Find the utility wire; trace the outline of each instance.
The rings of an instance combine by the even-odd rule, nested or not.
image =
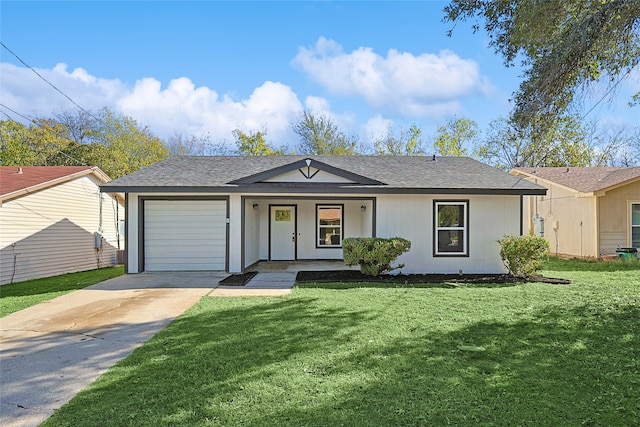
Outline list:
[[[21,117],[29,122],[34,123],[34,120],[27,117],[10,108],[5,105],[1,103],[0,102],[0,107],[2,107],[17,115]],[[11,117],[5,113],[4,114],[11,119]]]
[[[607,96],[611,95],[610,94],[618,85],[623,80],[630,74],[631,70],[630,68],[626,73],[619,78],[607,91],[586,113],[581,117],[581,120],[584,120],[588,114],[589,115]]]
[[[8,47],[2,42],[0,40],[0,45],[8,51],[26,67],[30,69],[34,73],[41,79],[62,95],[82,111],[100,122],[104,123],[101,119],[95,116],[89,111],[85,109],[76,102],[70,97],[63,92],[52,83],[45,78],[23,60],[15,53]]]

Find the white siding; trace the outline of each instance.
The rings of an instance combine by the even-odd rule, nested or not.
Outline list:
[[[505,271],[503,263],[499,255],[499,247],[497,240],[506,234],[520,234],[520,196],[487,196],[443,195],[435,196],[413,195],[378,196],[377,208],[377,237],[401,237],[410,240],[412,244],[410,251],[399,258],[398,262],[405,263],[402,273],[457,273],[461,270],[465,273],[501,273]],[[468,232],[469,236],[469,256],[434,257],[433,244],[433,200],[468,200],[469,218]]]
[[[371,220],[372,216],[371,209],[372,204],[370,200],[321,199],[299,198],[287,198],[283,199],[262,199],[260,203],[260,223],[259,227],[260,239],[260,259],[265,260],[269,259],[269,219],[268,208],[269,204],[292,205],[297,205],[297,259],[343,259],[342,248],[316,248],[316,204],[331,205],[344,205],[344,224],[343,229],[344,237],[371,237],[372,233]],[[360,209],[363,204],[370,207],[364,214]]]
[[[249,266],[259,261],[260,259],[260,246],[259,242],[260,236],[260,216],[261,210],[265,211],[268,209],[267,204],[261,200],[253,199],[247,199],[245,202],[245,227],[244,236],[245,234],[244,246],[245,256],[244,260],[245,266]],[[254,210],[253,205],[258,203],[258,209]]]
[[[163,200],[146,200],[145,205],[145,228],[144,233],[145,271],[200,270],[225,270],[226,256],[226,201],[197,200],[191,201]]]
[[[292,204],[297,206],[298,235],[297,250],[297,259],[342,259],[342,248],[316,248],[315,204],[344,204],[344,237],[371,237],[373,217],[376,222],[376,234],[380,237],[404,237],[412,242],[411,251],[400,258],[406,265],[402,273],[457,273],[461,270],[466,273],[504,273],[504,266],[499,256],[499,247],[497,240],[506,234],[520,234],[520,196],[410,195],[345,195],[340,198],[311,197],[307,194],[294,194],[285,198],[274,194],[247,195],[245,202],[245,222],[241,225],[240,216],[241,201],[239,195],[219,195],[229,197],[230,210],[229,253],[229,272],[239,272],[242,268],[240,255],[242,250],[241,227],[244,227],[244,268],[256,261],[268,259],[269,241],[269,204],[287,205]],[[469,200],[469,257],[433,257],[433,200]],[[137,237],[137,199],[140,194],[129,194],[129,236]],[[138,272],[137,250],[136,241],[129,239],[129,272]],[[252,207],[253,203],[259,203],[259,209],[255,212]],[[367,206],[366,212],[361,212],[361,205]],[[372,199],[376,200],[375,217]],[[175,194],[183,197],[187,194]]]
[[[117,227],[118,217],[124,219],[124,209],[109,195],[100,193],[97,180],[89,175],[5,202],[0,206],[0,284],[39,278],[115,265],[117,260],[116,251],[118,247]],[[94,233],[100,231],[100,201],[102,197],[102,221],[103,243],[102,249],[97,251],[94,247]],[[120,237],[120,248],[124,247],[124,240]]]

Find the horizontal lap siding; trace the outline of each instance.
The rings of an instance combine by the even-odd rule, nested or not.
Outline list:
[[[145,262],[145,271],[196,270],[224,270],[226,262],[226,201],[191,201],[147,200],[145,204],[145,228],[144,232]]]
[[[89,177],[83,177],[53,187],[4,202],[0,209],[0,284],[39,278],[115,265],[118,245],[116,231],[117,223],[116,210],[120,217],[124,218],[124,208],[115,208],[116,201],[107,194],[101,194],[95,180]],[[93,233],[99,231],[100,221],[100,195],[103,199],[103,231],[104,241],[102,251],[95,251]]]

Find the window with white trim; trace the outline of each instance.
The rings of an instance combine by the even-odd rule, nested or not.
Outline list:
[[[631,247],[640,248],[640,203],[631,203],[631,224],[630,237]]]
[[[343,205],[316,205],[317,231],[317,247],[321,248],[342,247],[343,225]]]
[[[468,256],[468,201],[434,201],[434,256]]]

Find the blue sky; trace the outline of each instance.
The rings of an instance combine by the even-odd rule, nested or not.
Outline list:
[[[451,38],[445,34],[454,25],[442,23],[444,1],[408,2],[217,2],[209,1],[187,2],[40,2],[3,0],[0,4],[1,41],[20,58],[85,109],[95,110],[105,107],[132,117],[160,137],[210,135],[213,142],[232,141],[232,129],[267,130],[267,139],[276,146],[297,144],[290,127],[304,109],[329,116],[348,134],[357,135],[365,142],[384,135],[389,125],[397,130],[417,123],[427,137],[448,120],[459,116],[474,120],[484,129],[491,120],[509,114],[509,98],[520,82],[520,67],[505,68],[502,59],[489,48],[486,33],[472,34],[471,23],[457,23]],[[27,117],[52,115],[77,108],[2,47],[0,54],[0,94],[4,105]],[[588,117],[610,122],[637,124],[638,109],[625,107],[631,93],[640,89],[640,79],[635,77],[621,86],[612,104],[600,104]],[[0,107],[4,118],[22,119],[9,111]]]

